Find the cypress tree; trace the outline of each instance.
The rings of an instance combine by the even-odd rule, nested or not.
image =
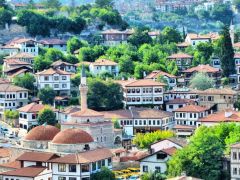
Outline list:
[[[221,63],[221,67],[223,71],[223,76],[225,77],[229,77],[229,75],[234,74],[235,74],[235,68],[234,55],[234,51],[229,31],[229,27],[228,26],[224,26],[222,32],[222,36],[220,44],[220,52],[219,56]]]

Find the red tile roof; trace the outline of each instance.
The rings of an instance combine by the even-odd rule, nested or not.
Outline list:
[[[214,73],[222,71],[218,68],[211,67],[211,66],[207,64],[208,65],[199,65],[195,67],[190,68],[183,71],[185,73],[202,72],[207,73]]]
[[[25,177],[29,177],[33,178],[36,177],[46,169],[46,167],[30,166],[31,167],[26,167],[18,169],[11,171],[0,173],[0,175],[6,176],[10,176]]]
[[[59,129],[53,126],[47,125],[41,125],[36,127],[32,129],[31,129],[25,137],[25,140],[36,141],[51,141],[60,131]]]
[[[212,38],[208,35],[201,35],[192,33],[188,33],[190,34],[187,34],[187,38],[188,37],[191,39],[196,39],[194,40],[199,39],[210,39]]]
[[[195,104],[195,102],[193,100],[187,99],[176,98],[176,99],[171,100],[165,103],[168,104]]]
[[[190,44],[186,42],[181,42],[183,43],[179,43],[178,42],[177,47],[186,47],[190,46]]]
[[[145,79],[149,79],[158,78],[160,76],[166,76],[171,78],[175,78],[177,77],[173,75],[159,70],[157,70],[150,73],[150,74],[145,77]]]
[[[126,34],[130,35],[134,33],[134,30],[128,29],[124,31],[122,31],[115,29],[108,29],[110,30],[103,31],[102,34]]]
[[[59,163],[76,164],[82,164],[94,162],[112,157],[113,157],[113,153],[108,149],[106,148],[100,148],[102,149],[97,149],[84,152],[83,152],[76,154],[71,154],[58,158],[48,161],[50,162],[55,163]]]
[[[120,81],[115,81],[120,84],[124,87],[150,87],[161,86],[165,86],[165,84],[163,83],[157,82],[153,80],[149,79],[139,79],[141,80],[136,80]]]
[[[11,156],[11,152],[9,148],[6,148],[0,147],[0,158],[10,157]]]
[[[14,169],[18,169],[21,168],[21,162],[19,161],[11,161],[13,162],[9,162],[4,164],[0,164],[0,167],[10,168]]]
[[[174,110],[174,112],[203,112],[208,110],[208,108],[200,106],[194,105],[187,105],[187,106]]]
[[[240,148],[240,143],[238,142],[236,143],[231,145],[232,148]]]
[[[169,148],[160,150],[171,156],[176,153],[177,149],[178,148],[173,147]]]
[[[172,128],[175,129],[180,129],[185,130],[185,129],[189,130],[193,130],[197,129],[193,126],[181,125],[176,125]]]
[[[73,74],[59,69],[55,69],[51,68],[37,73],[35,74],[39,75],[51,75],[56,74],[65,75],[69,75]]]
[[[63,65],[68,66],[76,66],[70,63],[66,62],[65,62],[61,60],[59,60],[54,62],[50,65],[54,67],[55,67]]]
[[[29,59],[33,59],[34,57],[32,54],[24,52],[20,53],[10,56],[8,56],[4,59],[17,59],[24,58],[27,59],[25,58]]]
[[[14,92],[25,91],[29,91],[27,89],[17,86],[9,84],[0,84],[0,92]]]
[[[35,102],[32,103],[27,105],[26,105],[18,109],[19,112],[33,113],[37,113],[46,107],[46,106],[42,104],[38,104]],[[58,111],[58,110],[52,107],[50,108],[54,111]]]
[[[222,111],[211,114],[199,120],[201,122],[214,122],[218,123],[225,122],[240,122],[240,112],[235,111],[231,110],[225,110],[227,111]]]
[[[5,59],[4,62],[9,65],[16,65],[14,66],[18,65],[16,66],[21,65],[31,65],[31,64],[26,62],[15,59]]]
[[[79,111],[78,111],[74,113],[71,114],[72,117],[97,117],[102,116],[104,115],[100,113],[91,109],[87,109]]]
[[[16,159],[18,161],[23,161],[38,162],[46,162],[52,159],[60,157],[58,156],[57,155],[53,153],[39,152],[25,152]]]
[[[240,48],[240,42],[238,42],[234,44],[233,47],[236,48]]]
[[[220,95],[236,95],[237,93],[237,92],[229,88],[221,88],[217,89],[213,88],[209,88],[209,89],[203,91],[199,91],[199,94],[204,94],[202,95],[206,94],[209,95],[207,94]]]
[[[51,39],[43,39],[39,41],[40,44],[49,45],[66,45],[67,43],[65,40],[53,38]]]
[[[110,60],[104,59],[99,59],[95,61],[96,62],[90,63],[94,66],[115,66],[119,64],[115,62]]]
[[[184,59],[185,58],[190,59],[188,58],[193,58],[193,56],[183,53],[179,53],[175,54],[173,54],[167,58],[170,59],[176,59],[180,58]]]
[[[240,58],[240,53],[235,53],[234,56],[234,58]]]
[[[89,143],[94,141],[91,135],[86,132],[86,131],[80,129],[76,129],[70,128],[72,129],[66,129],[60,132],[53,138],[52,143],[57,144],[80,144]]]

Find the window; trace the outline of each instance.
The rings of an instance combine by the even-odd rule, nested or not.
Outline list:
[[[62,76],[62,80],[66,80],[68,78],[66,76]]]
[[[67,88],[67,84],[62,84],[62,88]]]
[[[66,180],[66,177],[61,177],[63,176],[59,177],[58,176],[58,180]]]
[[[233,160],[236,160],[237,158],[237,153],[235,152],[233,152],[232,156]]]
[[[110,158],[108,158],[108,166],[111,166],[112,164],[112,159]]]
[[[59,88],[59,84],[54,84],[54,88]]]
[[[92,171],[95,171],[97,169],[97,165],[96,162],[93,162],[92,165]]]
[[[148,166],[143,166],[143,172],[148,172]]]
[[[102,166],[105,166],[105,160],[102,160]]]
[[[155,172],[160,173],[161,173],[161,167],[155,167]]]
[[[58,171],[61,172],[66,172],[66,165],[64,164],[59,164],[58,167]]]
[[[173,105],[169,105],[169,109],[173,109]]]
[[[48,76],[44,76],[44,79],[45,81],[49,81],[49,77]]]
[[[89,144],[85,144],[84,146],[84,150],[88,151],[89,149],[90,151],[90,147]]]
[[[69,165],[69,172],[76,172],[76,165]]]
[[[89,169],[89,165],[87,164],[83,165],[81,165],[81,172],[85,173],[83,172],[89,172],[90,170]]]
[[[101,161],[98,161],[98,169],[101,169],[102,165],[101,166]]]
[[[69,177],[69,180],[77,180],[77,178],[75,177]]]
[[[163,153],[159,152],[161,153],[158,153],[156,158],[159,159],[165,159],[167,156],[167,154]]]
[[[59,77],[58,76],[54,76],[54,80],[57,81],[59,80]]]
[[[233,168],[233,174],[236,175],[237,173],[237,168]]]

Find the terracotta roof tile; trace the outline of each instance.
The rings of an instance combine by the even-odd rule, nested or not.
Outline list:
[[[187,129],[192,130],[197,129],[193,126],[181,125],[176,125],[172,128],[175,129]]]
[[[238,42],[234,44],[233,47],[236,48],[240,48],[240,42]]]
[[[75,66],[72,64],[67,62],[61,61],[63,60],[59,60],[54,62],[50,65],[53,67],[55,67],[63,65],[68,66]]]
[[[167,58],[170,59],[174,59],[183,58],[181,59],[188,58],[193,58],[193,56],[183,53],[179,53],[175,54],[173,54]]]
[[[191,39],[196,39],[194,40],[199,39],[210,39],[212,38],[208,35],[201,35],[192,33],[188,33],[190,34],[187,34],[187,38],[188,37]]]
[[[51,75],[56,74],[65,75],[69,75],[73,74],[59,69],[55,69],[51,68],[37,73],[35,74],[39,75]]]
[[[87,110],[82,110],[71,114],[72,117],[97,117],[102,116],[104,115],[96,111],[89,109],[85,109]]]
[[[171,78],[175,78],[177,77],[173,75],[162,71],[157,70],[150,73],[150,74],[145,77],[145,79],[149,79],[158,78],[160,76],[166,76]]]
[[[222,71],[218,68],[211,67],[211,66],[207,64],[208,65],[199,65],[195,67],[190,68],[183,71],[185,73],[202,72],[207,73],[213,73],[220,72]]]
[[[193,104],[194,106],[195,102],[193,100],[187,99],[178,98],[171,100],[165,103],[168,104]]]
[[[48,162],[57,163],[62,163],[77,164],[81,164],[95,162],[112,157],[113,157],[113,154],[109,149],[105,148],[100,148],[102,149],[97,149],[84,152],[76,154],[72,154],[68,155],[58,158],[51,160]]]
[[[33,59],[34,57],[32,54],[24,52],[23,52],[10,56],[8,56],[4,59],[19,59],[23,58],[28,59]]]
[[[15,59],[5,59],[4,62],[9,65],[15,65],[13,66],[24,65],[31,65],[31,64],[26,62]]]
[[[39,41],[40,44],[49,45],[66,45],[67,43],[65,40],[53,38],[51,39],[43,39]]]
[[[36,104],[38,103],[34,102],[33,103],[26,105],[18,109],[18,111],[22,112],[31,113],[37,113],[43,109],[44,109],[45,105],[41,104]],[[52,107],[50,108],[54,111],[58,111],[58,110]]]
[[[141,80],[136,80],[120,81],[115,81],[120,84],[124,87],[150,87],[161,86],[165,86],[165,84],[163,83],[157,82],[153,80],[149,79],[139,79]]]
[[[178,148],[173,147],[169,148],[160,150],[171,156],[176,153],[177,149]]]
[[[231,145],[231,148],[240,148],[240,143],[238,142],[236,143]]]
[[[53,153],[39,152],[25,152],[16,159],[18,161],[23,161],[38,162],[46,162],[52,159],[60,157],[58,156],[57,155]]]
[[[11,150],[8,148],[2,148],[1,146],[0,151],[0,158],[10,157],[11,155]]]
[[[13,162],[9,162],[4,164],[0,164],[0,167],[10,168],[14,169],[18,169],[21,168],[21,162],[19,161],[11,161]]]
[[[51,141],[60,131],[59,129],[53,126],[47,125],[43,125],[35,127],[29,131],[25,137],[25,140],[36,141]]]
[[[176,112],[203,112],[208,110],[208,108],[200,106],[194,105],[187,105],[187,106],[180,108],[179,108],[173,111]]]
[[[179,43],[178,42],[177,47],[186,47],[190,46],[190,44],[186,42],[181,42],[183,43]]]
[[[126,31],[122,31],[115,29],[108,29],[110,30],[106,30],[101,33],[104,34],[126,34],[130,35],[134,33],[134,30],[130,29],[124,30]]]
[[[240,53],[235,53],[234,56],[234,58],[240,58]]]
[[[76,129],[70,128],[72,129],[66,129],[60,132],[53,138],[52,143],[57,144],[76,144],[89,143],[94,141],[91,135],[89,134],[85,131],[80,129]]]
[[[104,59],[99,59],[95,61],[96,62],[90,63],[94,66],[115,66],[119,64],[115,62],[110,60]]]
[[[25,91],[29,91],[27,89],[17,86],[9,84],[0,84],[0,92],[14,92]]]
[[[225,122],[240,122],[240,112],[235,111],[231,110],[225,110],[227,111],[222,111],[211,114],[205,117],[200,119],[199,121],[202,122],[214,122],[218,123]]]
[[[26,167],[18,169],[11,171],[0,173],[0,175],[9,176],[25,177],[36,177],[42,172],[46,169],[46,167],[30,166],[28,167]]]
[[[199,94],[210,94],[225,95],[236,95],[237,93],[237,92],[229,88],[220,88],[218,89],[214,88],[210,88],[208,89],[203,91],[199,91]]]

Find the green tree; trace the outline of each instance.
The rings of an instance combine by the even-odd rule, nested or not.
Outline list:
[[[115,83],[111,81],[105,81],[98,79],[94,78],[89,78],[88,81],[89,92],[88,95],[88,104],[89,108],[96,110],[114,110],[121,109],[123,105],[122,103],[123,97],[123,93],[120,85]],[[106,90],[107,88],[107,92]]]
[[[45,59],[44,56],[40,55],[39,55],[35,57],[34,60],[33,67],[35,71],[42,71],[42,70],[50,68],[50,67],[52,63],[52,61]]]
[[[56,9],[60,9],[61,5],[62,4],[58,1],[60,0],[44,0],[43,2],[44,6],[48,9],[49,8]]]
[[[41,89],[40,89],[38,93],[39,100],[40,99],[43,103],[44,104],[53,104],[55,96],[56,95],[54,90],[52,88],[48,87],[45,88]]]
[[[235,73],[234,50],[232,45],[231,38],[229,32],[229,28],[228,26],[224,26],[222,32],[222,38],[220,42],[220,49],[219,56],[221,63],[221,67],[223,71],[223,76],[226,77],[230,77],[228,76]]]
[[[128,41],[128,42],[137,47],[139,47],[141,45],[146,43],[147,44],[152,43],[152,40],[150,36],[149,36],[147,31],[142,31],[139,29],[137,29],[133,34],[129,36]]]
[[[70,39],[67,41],[67,52],[73,54],[74,52],[75,51],[79,49],[84,46],[86,45],[80,40],[76,37],[74,37]]]
[[[117,118],[113,118],[112,121],[114,125],[114,128],[117,129],[121,129],[121,127]]]
[[[13,79],[13,83],[17,86],[19,86],[25,88],[29,90],[33,93],[35,88],[34,83],[35,83],[35,79],[34,75],[30,74],[31,73],[27,73],[22,76],[15,76]]]
[[[112,1],[114,0],[95,0],[95,4],[99,7],[101,8],[106,7],[113,7],[114,2]]]
[[[175,135],[172,131],[167,130],[165,131],[157,131],[149,133],[145,133],[145,134],[140,133],[136,134],[136,135],[133,140],[133,144],[137,145],[140,148],[145,149],[149,147],[149,145],[160,140],[172,137]]]
[[[46,123],[47,125],[51,125],[55,126],[57,122],[56,120],[56,116],[52,109],[48,106],[45,106],[44,109],[41,110],[38,115],[38,124],[41,125],[45,124]]]
[[[12,13],[10,10],[6,9],[5,8],[0,6],[0,25],[3,25],[1,26],[5,25],[5,23],[11,24],[9,23],[11,23],[13,14]]]
[[[195,74],[190,81],[190,86],[191,88],[195,88],[199,90],[205,90],[213,87],[214,85],[214,80],[207,75],[206,73],[200,73],[202,72]]]
[[[110,170],[106,167],[102,167],[100,172],[95,173],[91,175],[90,180],[115,180],[115,174]]]
[[[120,72],[126,73],[133,74],[134,70],[134,64],[130,56],[126,55],[124,55],[120,57],[119,60],[119,64]]]
[[[239,11],[240,9],[240,0],[233,0],[233,6],[234,4]]]
[[[28,9],[35,9],[35,4],[34,0],[29,0],[27,6],[28,4]]]
[[[230,22],[233,16],[233,11],[232,13],[231,6],[228,4],[219,3],[215,5],[210,14],[210,17],[217,21],[220,21],[224,23],[225,24],[230,24]]]
[[[239,126],[234,123],[222,123],[222,124],[215,126],[210,127],[202,126],[196,130],[194,135],[190,139],[190,141],[188,145],[182,149],[177,151],[177,153],[173,155],[172,159],[168,163],[168,176],[172,177],[179,176],[182,172],[186,172],[187,176],[192,176],[203,179],[211,179],[215,180],[220,179],[229,179],[228,174],[222,168],[222,158],[225,154],[229,155],[229,147],[230,145],[239,141],[239,134],[240,130]]]
[[[165,27],[158,38],[160,38],[159,41],[159,43],[177,43],[182,41],[182,38],[180,32],[173,28],[166,26],[168,27]]]

